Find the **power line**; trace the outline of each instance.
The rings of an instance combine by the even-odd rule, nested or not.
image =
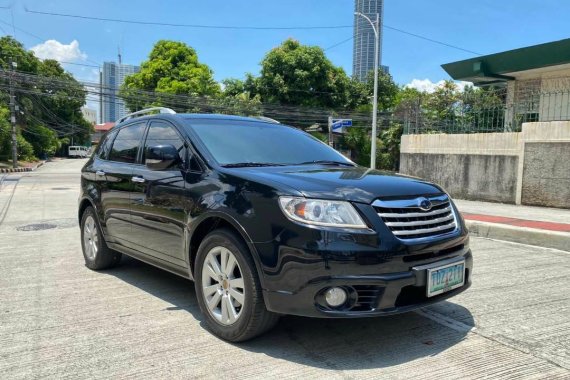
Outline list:
[[[384,24],[381,24],[383,28],[395,31],[404,34],[411,36],[427,41],[444,46],[452,48],[458,50],[470,53],[477,55],[482,55],[481,53],[475,52],[471,50],[465,49],[461,47],[437,40],[407,31]],[[354,38],[354,34],[352,36],[339,42],[332,45],[324,49],[324,51],[329,50],[346,43],[350,41]]]
[[[440,41],[427,37],[417,34],[410,32],[384,24],[382,24],[383,28],[384,28],[402,33],[408,35],[421,39],[434,43],[449,47],[455,49],[470,53],[477,55],[482,55],[482,54],[450,44]]]
[[[94,65],[82,63],[72,62],[54,59],[55,58],[47,58],[53,60],[54,60],[61,64],[65,64],[81,66],[88,67],[97,68],[101,69],[101,66]],[[21,57],[26,57],[25,55],[16,53],[10,53],[0,52],[0,55],[6,57],[12,56]],[[3,30],[1,26],[0,25],[0,30]]]
[[[25,8],[26,12],[43,15],[64,17],[91,20],[100,21],[104,21],[133,24],[162,26],[191,28],[212,29],[252,30],[304,30],[327,29],[342,29],[353,28],[353,25],[308,26],[274,27],[248,26],[236,26],[216,25],[194,24],[186,24],[172,23],[156,22],[127,19],[119,19],[69,14],[51,12],[37,11]],[[477,55],[483,55],[474,51],[418,34],[384,24],[381,27],[437,44],[466,52]],[[325,51],[333,48],[350,41],[351,37],[337,43],[325,49]]]
[[[41,37],[30,32],[24,30],[17,27],[14,27],[14,29],[15,29],[37,39],[42,41],[43,42],[47,41]],[[10,27],[12,27],[12,24],[2,20],[0,20],[0,24],[1,23]]]
[[[129,95],[144,103],[150,103],[158,101],[171,107],[186,111],[209,113],[216,112],[234,113],[243,111],[251,113],[270,114],[282,119],[282,121],[299,122],[324,122],[324,118],[333,112],[340,117],[352,118],[356,122],[368,123],[370,119],[369,113],[346,109],[335,110],[331,108],[319,107],[294,106],[271,103],[260,103],[252,104],[232,99],[219,99],[200,96],[181,94],[168,94],[152,91],[132,89]],[[99,96],[104,103],[113,103],[122,97],[118,95],[119,88],[114,86],[99,88],[99,84],[94,82],[77,82],[85,87],[77,94],[69,94],[65,92],[71,81],[62,78],[48,77],[41,75],[20,71],[16,71],[15,82],[19,93],[45,97],[58,97],[64,99],[77,100],[83,103],[86,100],[99,101]],[[0,69],[0,78],[7,78],[8,71]],[[49,88],[50,92],[37,92],[42,88]],[[0,83],[0,88],[5,88]]]
[[[26,7],[25,11],[29,13],[54,16],[83,19],[99,21],[103,21],[123,23],[133,24],[162,26],[207,29],[221,29],[244,30],[304,30],[327,29],[341,29],[352,28],[352,25],[336,25],[314,26],[269,27],[255,26],[218,25],[194,24],[169,23],[161,22],[142,21],[138,20],[121,19],[98,17],[79,15],[49,12],[31,10]]]
[[[42,43],[47,41],[49,40],[42,37],[23,29],[19,28],[20,27],[15,27],[15,29],[38,40],[42,42]],[[89,59],[86,60],[88,61],[96,64],[97,66],[92,65],[94,66],[92,67],[98,67],[98,68],[102,66],[99,62]],[[4,21],[0,19],[0,23],[12,27],[13,25]],[[61,62],[64,63],[74,64],[78,65],[87,66],[86,64],[82,64],[66,62]]]
[[[353,35],[348,38],[332,45],[324,49],[323,50],[323,51],[327,51],[343,44],[352,40],[353,40],[354,36]]]

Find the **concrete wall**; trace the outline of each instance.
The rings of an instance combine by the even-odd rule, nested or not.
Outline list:
[[[525,158],[519,165],[519,173],[520,179],[518,183],[519,203],[523,204],[553,207],[570,208],[570,121],[557,121],[555,122],[547,122],[529,123],[523,125],[521,155]]]
[[[461,199],[482,200],[506,203],[515,203],[516,197],[516,183],[518,167],[518,157],[505,155],[441,154],[417,154],[401,153],[400,172],[423,178],[440,185],[454,197]]]
[[[516,133],[406,135],[402,136],[400,172],[429,180],[440,184],[454,197],[466,199],[570,208],[570,120],[561,122],[540,122],[523,124],[522,132]]]
[[[525,144],[522,189],[522,204],[555,207],[563,207],[570,208],[570,142],[546,143],[537,142]]]

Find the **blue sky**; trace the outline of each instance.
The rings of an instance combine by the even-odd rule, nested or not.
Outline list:
[[[353,0],[187,0],[89,1],[67,0],[54,1],[26,0],[0,0],[0,6],[12,6],[15,27],[24,31],[16,30],[16,36],[28,48],[35,47],[36,51],[81,63],[92,64],[116,59],[118,45],[123,53],[123,62],[137,64],[146,58],[154,42],[160,39],[181,40],[197,49],[200,60],[211,67],[217,80],[229,77],[242,78],[246,72],[258,73],[259,63],[266,52],[290,36],[306,44],[318,45],[325,48],[352,36],[352,29],[319,30],[249,31],[198,29],[135,25],[57,17],[26,13],[25,9],[100,17],[132,19],[176,23],[192,23],[221,25],[268,26],[349,25],[353,22]],[[455,0],[385,0],[384,24],[484,54],[491,53],[570,37],[568,18],[570,14],[570,1],[538,0],[480,0],[476,2]],[[439,66],[443,63],[474,57],[474,54],[439,45],[391,30],[384,29],[383,44],[383,64],[388,65],[397,83],[406,84],[415,79],[436,82],[449,77]],[[352,53],[352,40],[326,52],[333,62],[351,73]],[[0,9],[0,34],[12,34],[12,15],[10,10]],[[80,79],[94,80],[97,76],[95,68],[66,65]],[[44,43],[43,38],[56,40]],[[22,31],[37,35],[32,37]]]

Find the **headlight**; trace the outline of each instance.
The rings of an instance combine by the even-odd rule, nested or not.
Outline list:
[[[302,223],[321,226],[357,228],[367,228],[367,226],[353,206],[348,202],[310,199],[299,197],[289,197],[285,196],[279,198],[280,207],[288,218]]]

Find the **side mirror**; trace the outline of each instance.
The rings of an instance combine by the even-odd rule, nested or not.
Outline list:
[[[148,147],[145,153],[145,165],[151,170],[164,170],[169,168],[175,164],[180,162],[179,153],[175,147],[171,145],[166,144],[164,145],[157,145]]]

